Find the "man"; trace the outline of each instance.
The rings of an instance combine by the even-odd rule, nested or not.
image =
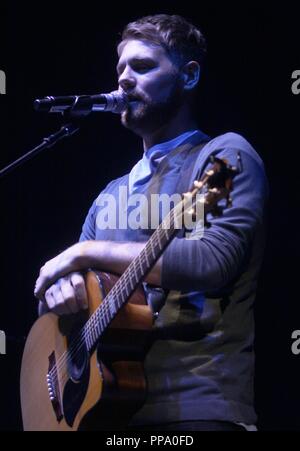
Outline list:
[[[131,427],[196,430],[236,430],[253,426],[256,420],[253,404],[253,305],[263,246],[263,216],[267,187],[262,161],[248,142],[240,135],[230,133],[211,139],[199,130],[193,112],[193,103],[205,52],[205,41],[200,31],[181,17],[160,14],[143,18],[126,26],[118,50],[119,61],[117,67],[119,88],[128,95],[129,105],[121,115],[122,124],[142,138],[144,150],[143,157],[128,174],[110,183],[93,204],[85,221],[80,241],[44,265],[36,284],[35,295],[40,301],[40,313],[50,310],[60,315],[75,312],[87,306],[87,296],[81,271],[90,267],[121,274],[141,251],[153,230],[146,227],[138,229],[101,227],[102,194],[111,195],[116,199],[118,213],[125,207],[118,200],[120,188],[125,187],[128,194],[174,194],[188,191],[197,173],[203,174],[210,166],[210,155],[228,159],[230,164],[236,164],[237,152],[241,154],[243,169],[234,179],[234,187],[231,194],[233,205],[225,210],[221,217],[209,217],[211,226],[205,230],[202,239],[186,239],[183,233],[174,239],[146,277],[145,284],[148,302],[158,314],[154,327],[158,334],[146,358],[145,367],[148,383],[148,394],[145,404],[132,420]]]

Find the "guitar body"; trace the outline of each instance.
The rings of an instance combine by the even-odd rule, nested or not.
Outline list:
[[[86,273],[86,283],[89,305],[88,309],[75,314],[59,317],[52,313],[45,314],[35,322],[27,339],[22,360],[20,389],[22,413],[24,430],[63,431],[84,429],[103,430],[123,429],[134,414],[144,403],[146,392],[146,382],[143,370],[143,361],[150,344],[150,332],[153,322],[153,314],[146,301],[142,288],[138,288],[116,315],[101,338],[97,348],[91,353],[80,343],[71,340],[101,304],[107,294],[119,278],[110,274],[91,271]]]

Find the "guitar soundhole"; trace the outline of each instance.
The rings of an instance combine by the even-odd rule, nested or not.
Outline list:
[[[83,325],[81,321],[73,322],[73,326],[67,335],[68,347],[67,361],[68,379],[63,391],[63,411],[66,423],[71,427],[72,427],[77,414],[85,398],[88,387],[90,375],[89,357],[89,353],[86,347],[84,337],[80,333]]]
[[[70,377],[73,382],[79,382],[83,376],[86,369],[87,369],[89,360],[89,355],[88,351],[86,347],[84,338],[78,336],[78,327],[75,327],[72,332],[68,340],[69,345],[68,348],[68,372]]]
[[[81,378],[79,382],[74,382],[70,379],[67,383],[64,390],[63,397],[64,414],[66,423],[71,427],[72,427],[77,414],[85,398],[88,386],[90,373],[90,369],[89,364],[83,373]]]

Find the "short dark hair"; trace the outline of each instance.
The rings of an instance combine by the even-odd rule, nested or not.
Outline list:
[[[122,42],[130,39],[145,40],[162,46],[178,66],[186,63],[191,60],[197,61],[202,66],[206,51],[206,40],[201,31],[180,15],[156,14],[143,17],[126,25],[121,36]]]

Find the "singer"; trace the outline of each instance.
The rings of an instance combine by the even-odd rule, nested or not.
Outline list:
[[[121,124],[141,139],[141,158],[128,173],[108,184],[100,193],[115,197],[117,210],[124,208],[118,201],[119,188],[124,186],[130,195],[173,194],[188,193],[198,173],[202,178],[211,168],[210,155],[224,159],[232,166],[236,165],[238,150],[241,156],[242,170],[234,177],[231,194],[232,205],[223,202],[223,215],[208,214],[209,225],[200,239],[187,239],[184,232],[177,234],[146,275],[142,286],[155,318],[151,334],[151,342],[143,364],[147,383],[144,402],[123,427],[129,430],[255,430],[256,416],[253,404],[254,349],[253,305],[263,250],[264,211],[268,191],[263,162],[250,143],[241,135],[231,132],[213,138],[200,129],[194,107],[206,53],[206,41],[201,31],[179,15],[158,14],[141,18],[125,26],[117,48],[118,56],[117,73],[119,89],[126,95],[126,104],[121,113]],[[94,268],[121,276],[129,265],[139,256],[153,231],[147,227],[133,230],[129,228],[102,229],[98,227],[96,219],[102,206],[96,200],[88,211],[79,242],[44,264],[36,281],[35,295],[39,301],[39,313],[41,318],[50,311],[60,316],[74,313],[87,308],[88,302],[84,274],[87,269]],[[117,427],[122,411],[114,410],[111,427]],[[111,409],[107,406],[107,417]]]

